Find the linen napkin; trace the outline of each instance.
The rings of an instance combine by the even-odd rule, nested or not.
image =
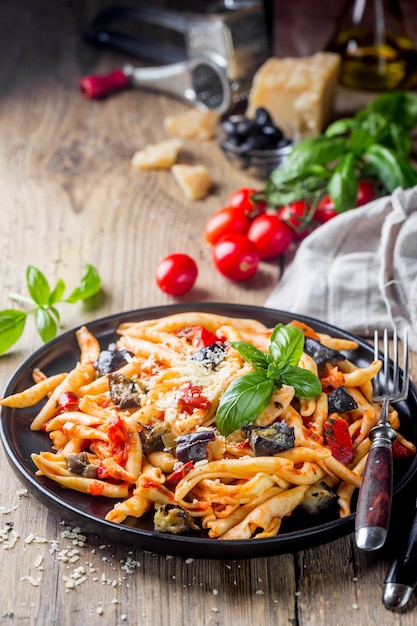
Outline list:
[[[387,328],[391,331],[396,328],[401,338],[404,328],[408,329],[410,348],[417,352],[417,186],[406,190],[398,188],[389,196],[382,197],[362,207],[343,213],[320,227],[302,241],[292,261],[285,270],[277,286],[265,302],[265,306],[313,317],[358,335],[366,337],[373,335],[374,330]]]

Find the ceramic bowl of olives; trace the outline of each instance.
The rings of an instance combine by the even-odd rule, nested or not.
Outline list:
[[[258,107],[253,118],[249,118],[245,115],[232,115],[221,122],[219,133],[219,144],[224,154],[234,166],[260,179],[266,179],[273,170],[281,166],[299,139],[295,130],[284,123],[276,124],[266,109]]]

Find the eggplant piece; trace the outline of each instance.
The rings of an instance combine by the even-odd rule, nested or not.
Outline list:
[[[226,352],[224,344],[217,342],[215,342],[210,345],[202,348],[198,350],[191,355],[191,359],[198,362],[203,365],[210,369],[214,369],[225,359]]]
[[[81,476],[89,478],[97,478],[97,466],[89,462],[88,454],[85,452],[75,454],[67,455],[65,457],[65,461],[67,468],[70,472],[75,474]]]
[[[305,337],[304,347],[304,351],[314,360],[318,367],[320,367],[327,363],[335,364],[338,362],[346,359],[345,355],[338,351],[328,348],[318,341],[314,339],[309,337]]]
[[[133,353],[125,349],[120,350],[105,350],[101,351],[97,360],[95,361],[94,366],[97,370],[100,376],[106,375],[119,369],[123,366],[127,364],[129,358],[134,356]]]
[[[131,407],[140,406],[141,400],[145,394],[145,390],[143,384],[137,379],[128,378],[123,374],[119,372],[113,372],[109,374],[109,384],[111,400],[117,408],[122,409]]]
[[[179,436],[176,441],[176,456],[179,461],[186,463],[190,461],[197,462],[205,459],[207,454],[207,446],[209,442],[215,440],[215,432],[208,430],[206,431],[199,431]]]
[[[247,433],[250,446],[255,453],[255,456],[269,456],[294,447],[295,439],[294,432],[294,428],[289,426],[283,421],[279,422],[275,422],[269,426],[261,427],[251,425],[245,426],[242,430]]]
[[[143,430],[139,430],[139,435],[141,440],[143,451],[147,454],[152,452],[156,452],[163,451],[166,447],[163,440],[164,435],[166,435],[166,425],[162,422],[158,422],[152,426],[143,426]]]
[[[338,507],[338,499],[336,494],[330,489],[326,483],[320,481],[320,483],[313,485],[306,491],[302,503],[296,508],[312,516],[317,516],[326,513],[331,513],[336,511]]]
[[[197,531],[201,529],[194,521],[190,514],[179,506],[170,504],[161,504],[156,510],[154,517],[154,524],[155,530],[162,532],[166,532],[174,534],[178,534],[190,531]]]
[[[340,386],[333,390],[328,396],[328,414],[335,413],[340,414],[358,408],[358,405],[354,398],[347,391],[345,386]]]

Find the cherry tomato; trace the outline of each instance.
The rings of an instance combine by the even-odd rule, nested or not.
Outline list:
[[[357,202],[356,200],[357,207],[359,207],[370,202],[376,198],[377,196],[375,189],[372,183],[368,180],[364,179],[364,180],[359,181],[358,185]]]
[[[176,296],[182,295],[189,291],[193,286],[196,280],[198,273],[198,269],[194,260],[188,255],[180,253],[174,253],[163,258],[159,263],[156,270],[156,282],[159,288],[166,293]]]
[[[205,226],[204,235],[205,241],[208,243],[213,244],[222,237],[232,232],[240,232],[245,233],[248,229],[250,225],[250,220],[248,216],[241,211],[232,207],[225,207],[214,213],[208,220]]]
[[[213,247],[213,261],[219,272],[229,279],[236,281],[242,281],[251,278],[256,273],[259,263],[260,258],[258,250],[253,242],[241,233],[232,233],[217,242]]]
[[[255,201],[250,197],[258,192],[258,190],[253,188],[240,188],[233,192],[228,201],[228,206],[232,207],[241,211],[245,215],[249,217],[253,217],[264,211],[266,207],[266,203],[262,201]]]
[[[283,206],[278,209],[277,214],[280,219],[293,228],[294,232],[293,237],[295,241],[300,241],[306,237],[311,232],[312,228],[310,217],[310,206],[303,200],[296,201]]]
[[[323,197],[318,204],[317,208],[314,213],[313,218],[314,221],[320,224],[324,224],[338,215],[338,212],[336,211],[334,203],[331,197],[328,195]]]
[[[261,259],[271,259],[285,252],[293,240],[293,230],[275,214],[265,213],[254,218],[249,228],[247,235],[250,240],[256,245]]]

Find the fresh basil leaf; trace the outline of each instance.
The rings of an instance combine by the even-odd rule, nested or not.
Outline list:
[[[414,93],[407,91],[397,91],[382,94],[377,97],[368,104],[365,111],[370,112],[377,112],[390,121],[394,121],[400,125],[406,130],[410,130],[417,125],[417,97]]]
[[[43,273],[37,268],[31,265],[27,267],[26,275],[27,285],[30,295],[35,303],[41,306],[48,304],[50,295],[50,288],[47,280]]]
[[[349,150],[356,157],[360,157],[367,148],[375,142],[373,136],[365,129],[360,127],[354,129],[351,134],[349,140]]]
[[[26,312],[13,309],[7,309],[0,312],[0,355],[7,351],[10,347],[16,343],[21,336],[24,330],[27,317],[27,313]]]
[[[258,417],[266,407],[272,395],[274,388],[274,382],[266,378],[263,372],[256,371],[244,375],[234,380],[221,397],[216,416],[216,425],[219,431],[222,435],[227,436],[239,428],[250,423]]]
[[[399,156],[404,159],[408,159],[411,151],[412,144],[410,136],[403,131],[403,129],[393,122],[391,122],[388,127],[389,133],[389,138],[390,146],[385,141],[383,145],[388,145],[388,147],[392,147]]]
[[[406,188],[408,183],[412,178],[412,172],[414,171],[409,164],[404,162],[395,152],[388,148],[378,144],[374,144],[368,148],[364,155],[378,177],[381,181],[388,192],[391,193],[398,187]]]
[[[302,355],[304,346],[304,336],[302,332],[297,326],[290,324],[285,325],[281,324],[277,324],[271,336],[271,341],[269,349],[270,353],[275,364],[278,364],[282,362],[287,362],[291,365],[297,365]]]
[[[59,279],[56,284],[51,294],[50,295],[48,304],[53,305],[61,301],[63,295],[66,287],[65,282],[61,279]]]
[[[55,321],[50,313],[47,309],[41,307],[35,310],[35,324],[39,334],[44,342],[48,342],[56,336],[57,326]]]
[[[383,114],[365,109],[360,111],[356,114],[355,119],[361,129],[365,130],[372,138],[374,143],[379,142],[381,137],[385,135],[389,121]]]
[[[272,362],[268,366],[266,373],[267,378],[273,380],[276,388],[280,389],[282,386],[282,371],[289,365],[285,363],[276,364]]]
[[[250,363],[255,369],[261,369],[263,370],[268,367],[270,360],[270,356],[266,353],[258,349],[250,343],[246,342],[229,342],[243,357],[246,361]]]
[[[85,272],[78,287],[77,286],[65,301],[69,303],[74,303],[80,300],[85,300],[96,294],[101,289],[101,279],[96,269],[91,265],[86,263],[83,265]]]
[[[51,306],[49,308],[48,306],[48,311],[49,311],[51,315],[53,315],[58,325],[60,322],[60,316],[59,312],[55,307]]]
[[[355,207],[358,187],[358,183],[355,175],[354,162],[354,158],[351,153],[347,153],[337,166],[334,171],[328,185],[329,193],[335,204],[336,210],[340,213]]]
[[[294,366],[289,366],[282,375],[282,383],[293,386],[295,390],[295,396],[302,398],[313,398],[319,395],[322,391],[322,386],[318,377],[308,370]]]
[[[327,137],[324,135],[317,135],[317,136],[305,139],[296,144],[280,169],[285,176],[291,175],[292,177],[297,176],[304,172],[311,164],[322,165],[327,164],[341,157],[346,151],[346,139],[343,137]]]
[[[345,118],[336,121],[330,124],[325,131],[325,136],[329,137],[333,137],[339,135],[344,135],[351,132],[355,128],[357,128],[357,122],[352,118]]]

